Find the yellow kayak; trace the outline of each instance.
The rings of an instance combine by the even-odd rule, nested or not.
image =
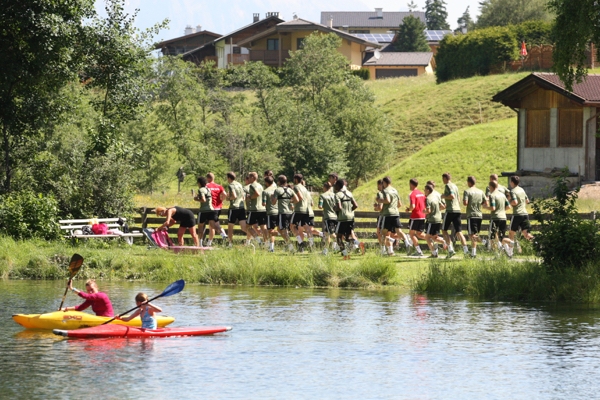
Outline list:
[[[96,326],[100,325],[112,318],[108,317],[103,317],[77,311],[56,311],[51,313],[39,314],[17,314],[12,316],[15,322],[28,329],[45,329],[49,330],[56,329],[71,330]],[[158,327],[164,327],[174,322],[174,318],[169,316],[156,315],[157,323]],[[137,317],[127,322],[119,320],[112,321],[111,324],[116,324],[137,327],[141,327],[141,319]]]

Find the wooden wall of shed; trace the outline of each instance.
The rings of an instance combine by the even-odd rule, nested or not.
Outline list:
[[[540,88],[523,98],[521,102],[521,107],[529,110],[536,109],[565,108],[581,108],[581,106],[555,91]]]

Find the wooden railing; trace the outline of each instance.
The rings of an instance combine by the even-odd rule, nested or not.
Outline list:
[[[267,65],[278,65],[279,61],[279,50],[250,50],[249,57],[250,61],[260,61]],[[290,49],[282,49],[281,52],[282,62],[283,64],[288,57],[289,59],[289,53]]]
[[[228,54],[227,57],[227,63],[229,64],[238,65],[243,64],[248,61],[250,61],[250,55],[248,54]]]
[[[376,222],[379,214],[376,212],[369,212],[359,211],[355,213],[355,232],[358,237],[369,244],[374,245],[377,239],[376,232]],[[138,210],[139,215],[134,218],[135,227],[129,229],[154,228],[159,226],[165,221],[165,217],[157,217],[151,212],[154,208],[145,207]],[[480,237],[487,238],[490,218],[490,214],[484,214],[481,229]],[[321,231],[322,225],[322,218],[323,212],[320,210],[315,210],[315,228]],[[596,211],[588,213],[579,213],[580,217],[585,220],[596,220]],[[227,209],[223,209],[219,220],[223,228],[227,228]],[[401,213],[400,218],[405,232],[408,225],[409,213]],[[234,237],[240,240],[245,238],[245,234],[239,228],[239,224],[234,231]],[[176,236],[179,227],[176,225],[169,229],[169,236]],[[538,222],[530,215],[530,220],[532,227],[532,231],[535,232]],[[462,223],[464,232],[467,228],[466,214],[462,214],[463,219]],[[189,208],[196,216],[199,212],[199,208]],[[190,235],[186,233],[186,240],[191,241]],[[510,221],[511,214],[507,214],[508,220]]]

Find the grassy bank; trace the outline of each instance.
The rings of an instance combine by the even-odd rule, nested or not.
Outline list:
[[[571,269],[549,273],[539,262],[531,261],[518,262],[500,259],[492,261],[470,260],[447,263],[435,262],[430,264],[423,275],[416,282],[413,289],[417,291],[445,294],[463,294],[489,300],[583,303],[600,303],[600,263],[589,265],[580,270]]]
[[[426,268],[427,260],[395,258],[382,258],[371,252],[364,256],[357,256],[349,261],[342,261],[340,256],[334,255],[325,257],[318,253],[314,253],[291,256],[281,252],[270,254],[260,251],[253,252],[247,248],[242,247],[231,250],[220,249],[207,252],[203,255],[176,254],[162,250],[148,250],[143,246],[91,241],[82,246],[73,247],[64,243],[33,242],[16,242],[7,238],[0,238],[0,279],[66,279],[69,259],[73,253],[79,253],[85,258],[84,264],[76,279],[93,278],[103,280],[134,280],[158,282],[167,282],[179,279],[205,284],[265,285],[315,287],[372,288],[390,286],[410,288]]]

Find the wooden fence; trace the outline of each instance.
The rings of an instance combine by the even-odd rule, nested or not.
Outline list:
[[[355,231],[358,238],[370,245],[375,245],[377,241],[376,230],[377,212],[369,212],[359,211],[355,213]],[[159,226],[165,221],[165,217],[158,217],[150,211],[155,208],[144,207],[138,210],[139,215],[134,218],[134,226],[129,229],[154,228]],[[481,228],[481,237],[487,237],[487,233],[489,228],[490,214],[483,214],[483,220]],[[322,210],[315,210],[315,229],[322,230]],[[409,213],[401,213],[400,216],[403,227],[403,231],[407,232]],[[245,233],[236,225],[234,232],[234,239],[241,240],[245,239]],[[227,229],[227,209],[223,209],[219,220],[223,228]],[[580,213],[579,215],[586,220],[596,220],[596,211],[589,213]],[[169,229],[169,235],[175,237],[179,226],[175,225]],[[464,232],[466,232],[467,226],[466,214],[463,213],[462,227]],[[532,227],[532,231],[535,231],[538,222],[530,216],[530,220]],[[191,236],[187,232],[185,236],[187,244],[191,244]],[[189,208],[196,216],[199,212],[199,208]],[[510,214],[507,215],[510,222]]]

